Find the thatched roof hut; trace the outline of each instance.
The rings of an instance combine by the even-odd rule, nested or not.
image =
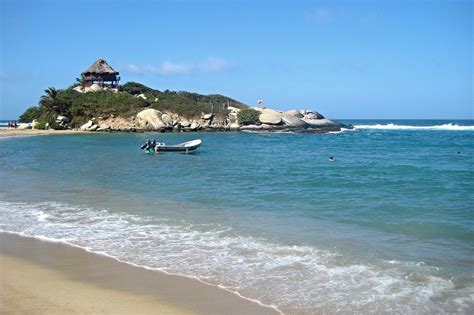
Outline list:
[[[101,86],[108,85],[113,87],[117,86],[120,79],[119,72],[114,70],[106,61],[105,59],[100,58],[94,62],[91,66],[82,73],[82,77],[84,82],[84,86],[90,86],[95,83],[97,83]]]

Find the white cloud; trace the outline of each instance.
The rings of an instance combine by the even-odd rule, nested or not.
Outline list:
[[[157,66],[151,65],[128,64],[123,67],[125,71],[135,74],[142,75],[149,74],[159,76],[189,75],[200,73],[215,73],[227,70],[230,66],[230,62],[226,60],[214,57],[208,57],[207,59],[194,63],[177,63],[167,60]]]

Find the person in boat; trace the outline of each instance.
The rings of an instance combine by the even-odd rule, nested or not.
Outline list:
[[[152,143],[151,140],[148,140],[140,147],[143,151],[143,149],[148,150],[152,147],[152,145],[151,147]]]

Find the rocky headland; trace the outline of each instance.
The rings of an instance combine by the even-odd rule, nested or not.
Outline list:
[[[351,125],[345,125],[326,118],[315,110],[295,110],[281,111],[264,107],[250,107],[242,103],[220,95],[210,95],[206,96],[187,92],[175,92],[154,90],[138,83],[128,83],[119,89],[104,89],[97,85],[84,89],[80,86],[74,86],[64,90],[56,90],[52,88],[45,90],[46,94],[42,97],[38,107],[29,108],[19,119],[24,122],[19,125],[18,129],[68,129],[95,132],[142,132],[146,131],[165,132],[226,131],[290,131],[306,133],[321,133],[333,131],[339,131],[344,128],[351,129]],[[32,118],[30,123],[27,118]]]

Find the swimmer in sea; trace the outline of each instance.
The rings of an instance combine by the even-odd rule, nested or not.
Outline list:
[[[329,161],[334,162],[332,161],[336,161],[335,160],[333,156],[330,156],[329,159]]]

